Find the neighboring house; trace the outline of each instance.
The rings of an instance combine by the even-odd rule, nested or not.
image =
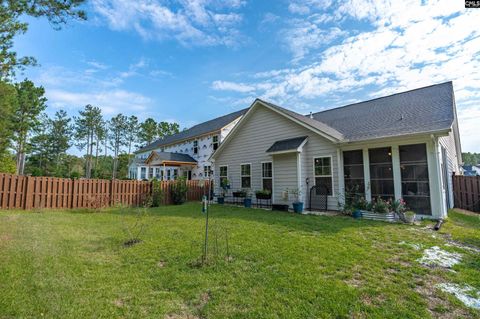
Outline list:
[[[244,109],[197,125],[173,135],[158,140],[137,150],[133,159],[129,166],[129,178],[139,180],[156,178],[162,180],[171,180],[175,179],[179,176],[184,176],[190,180],[207,179],[213,171],[209,159],[211,155],[219,146],[247,109]]]
[[[301,189],[301,198],[307,208],[317,195],[315,190],[311,192],[312,186],[321,185],[328,191],[328,209],[336,210],[345,197],[345,189],[361,193],[369,200],[379,197],[386,198],[403,198],[411,209],[423,216],[437,218],[446,216],[448,208],[453,207],[452,172],[460,173],[461,151],[453,87],[451,81],[312,114],[305,116],[267,102],[257,99],[233,129],[211,158],[218,173],[215,177],[216,193],[221,179],[229,179],[231,190],[246,188],[253,190],[270,189],[272,193],[272,202],[276,204],[292,204],[293,198],[285,199],[285,189]]]
[[[480,165],[463,165],[463,174],[466,176],[479,176],[480,174]]]

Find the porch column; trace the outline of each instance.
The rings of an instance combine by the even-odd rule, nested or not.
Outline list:
[[[364,148],[363,151],[363,159],[364,173],[365,193],[365,199],[370,202],[372,200],[371,195],[370,179],[369,156],[368,148]]]
[[[297,181],[298,189],[300,192],[299,200],[302,202],[306,202],[303,199],[304,194],[302,186],[303,185],[301,169],[301,153],[299,152],[297,152]]]
[[[345,202],[345,192],[344,177],[343,156],[343,152],[339,149],[337,149],[337,158],[338,178],[338,182],[339,188],[338,193],[339,191],[338,197],[338,201],[342,204],[346,203]]]
[[[140,180],[141,178],[141,168],[140,166],[138,167],[137,168],[136,180]]]
[[[162,181],[164,181],[166,177],[166,172],[165,163],[163,163],[163,172]]]
[[[401,177],[400,158],[399,151],[399,147],[400,146],[396,145],[391,147],[392,153],[392,167],[393,171],[394,187],[394,195],[396,200],[398,200],[402,198],[402,192]]]

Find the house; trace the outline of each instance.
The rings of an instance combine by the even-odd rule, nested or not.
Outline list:
[[[188,129],[156,141],[137,150],[129,166],[129,178],[140,180],[156,178],[162,180],[171,180],[175,179],[179,176],[184,176],[189,180],[195,180],[208,178],[212,173],[212,166],[209,159],[212,154],[219,146],[231,130],[248,109],[243,109],[194,126]]]
[[[211,157],[216,172],[215,181],[217,194],[221,179],[228,179],[231,190],[246,188],[253,190],[271,189],[273,203],[291,205],[294,199],[285,191],[295,189],[301,190],[300,199],[309,208],[316,209],[316,201],[322,192],[327,192],[328,210],[337,210],[340,203],[352,192],[362,193],[368,201],[380,197],[386,199],[404,199],[411,210],[420,215],[433,218],[444,217],[453,204],[453,197],[451,176],[453,172],[460,173],[461,151],[453,86],[451,81],[307,115],[302,115],[260,99],[256,100]]]
[[[463,175],[468,176],[479,176],[480,174],[480,165],[463,165]]]

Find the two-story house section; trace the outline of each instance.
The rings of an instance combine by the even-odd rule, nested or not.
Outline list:
[[[189,180],[207,179],[213,172],[213,166],[208,160],[212,154],[219,146],[235,125],[246,112],[249,109],[243,109],[199,124],[173,135],[158,140],[137,150],[134,158],[129,166],[129,178],[140,180],[156,178],[160,180],[173,180],[180,176],[184,176]]]

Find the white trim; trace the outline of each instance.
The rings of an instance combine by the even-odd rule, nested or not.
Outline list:
[[[391,146],[392,168],[393,172],[394,192],[394,198],[399,201],[402,197],[402,183],[401,174],[400,159],[399,146],[397,145],[393,145],[395,146]]]
[[[332,194],[327,196],[330,197],[335,197],[335,189],[333,175],[333,156],[331,155],[325,155],[323,156],[314,156],[312,157],[313,173],[313,185],[316,186],[316,177],[326,177],[330,177],[332,181]],[[329,175],[319,175],[317,176],[315,173],[315,159],[317,159],[318,158],[330,158],[330,166],[331,174]]]
[[[341,204],[345,204],[345,194],[344,173],[344,166],[343,153],[338,147],[337,150],[337,162],[338,176],[339,194],[342,195],[343,193],[343,198],[341,195],[338,200]]]
[[[440,212],[438,217],[443,218],[447,216],[446,202],[442,196],[443,192],[442,181],[442,175],[440,165],[440,155],[439,138],[432,136],[432,138],[434,145],[434,158],[436,166],[435,168],[436,178],[437,182],[435,186],[437,188],[435,192],[439,196],[438,200],[440,204],[439,206]],[[429,185],[430,191],[430,198],[432,202],[432,192],[431,190],[433,185]],[[432,211],[431,212],[432,216],[434,215],[433,206],[431,206]]]
[[[371,183],[370,174],[370,168],[369,153],[368,148],[362,148],[363,160],[364,173],[365,193],[365,199],[370,202],[372,201],[371,186],[370,188]]]
[[[303,195],[302,185],[301,176],[301,154],[299,151],[297,154],[297,187],[300,193],[299,200],[299,201],[304,202],[302,199]]]
[[[250,190],[252,187],[252,163],[240,163],[240,188],[242,189],[244,188],[242,184],[242,178],[245,177],[250,177]],[[249,165],[250,167],[250,175],[242,175],[242,165]]]

